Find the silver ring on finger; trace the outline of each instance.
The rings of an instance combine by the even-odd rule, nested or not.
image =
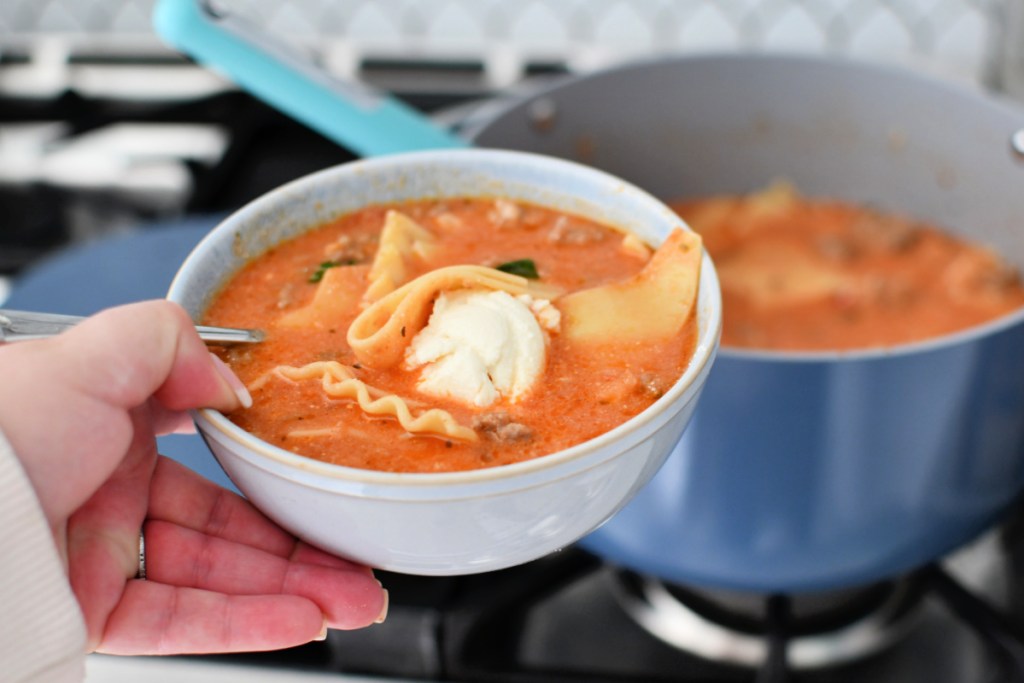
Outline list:
[[[146,580],[146,552],[144,531],[140,528],[138,547],[138,565],[135,579]]]

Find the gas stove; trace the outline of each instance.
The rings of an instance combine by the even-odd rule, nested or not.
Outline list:
[[[576,546],[520,567],[474,576],[435,578],[379,573],[392,598],[386,623],[354,632],[331,631],[326,641],[272,653],[164,658],[90,658],[89,681],[277,681],[461,681],[519,683],[575,681],[652,683],[901,681],[1024,681],[1024,513],[1018,509],[1002,525],[943,561],[879,584],[814,594],[758,595],[671,584],[609,564]],[[81,315],[129,299],[161,295],[176,261],[222,214],[288,180],[354,158],[351,153],[182,60],[160,53],[141,60],[148,73],[179,84],[180,90],[125,98],[111,89],[66,88],[47,98],[0,90],[0,203],[6,219],[0,238],[0,301]],[[406,101],[455,125],[474,102],[494,95],[465,64],[432,65],[426,79],[408,75],[410,64],[369,64]],[[196,437],[173,437],[162,449],[229,487]],[[82,54],[72,61],[77,67],[138,70],[138,54],[122,63],[108,55]],[[99,257],[119,267],[83,289],[74,278]],[[532,73],[557,78],[566,71],[557,65],[538,65]],[[19,60],[9,54],[0,68],[19,68]]]

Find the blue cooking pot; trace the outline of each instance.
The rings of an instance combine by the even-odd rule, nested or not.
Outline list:
[[[1024,311],[990,324],[920,344],[852,353],[767,353],[722,348],[689,429],[661,472],[621,513],[582,541],[587,548],[618,564],[671,581],[739,590],[800,592],[867,583],[907,571],[948,553],[997,523],[1024,485]],[[467,125],[467,135],[479,145],[515,148],[580,159],[629,179],[667,199],[757,190],[777,178],[789,178],[804,195],[837,197],[919,217],[995,248],[1018,267],[1024,266],[1024,163],[1010,142],[1024,125],[1022,110],[976,91],[889,67],[816,57],[726,55],[678,58],[632,65],[561,82],[529,97],[483,109]]]

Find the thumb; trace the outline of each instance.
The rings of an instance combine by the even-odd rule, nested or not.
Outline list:
[[[171,302],[158,300],[112,308],[97,314],[53,341],[61,343],[60,359],[73,367],[65,367],[66,376],[75,380],[78,389],[110,405],[125,409],[135,408],[153,397],[170,411],[206,407],[229,411],[252,402],[241,383],[222,361],[210,354],[195,330],[193,322],[181,307]]]

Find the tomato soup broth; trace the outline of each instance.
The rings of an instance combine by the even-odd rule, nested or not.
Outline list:
[[[670,204],[704,240],[704,245],[716,265],[723,296],[723,345],[770,350],[839,351],[883,347],[923,340],[987,322],[1024,306],[1024,293],[1018,273],[989,249],[960,240],[931,224],[841,201],[800,197],[787,183],[779,183],[747,196],[719,196],[677,201]]]
[[[438,239],[428,257],[407,259],[407,280],[446,266],[477,264],[509,272],[535,268],[535,281],[566,293],[632,278],[651,260],[651,250],[608,226],[538,206],[497,199],[471,198],[443,201],[426,200],[367,207],[293,238],[251,261],[221,289],[204,315],[204,324],[264,329],[267,341],[253,346],[224,348],[217,351],[252,391],[254,405],[229,416],[237,425],[268,442],[304,456],[349,467],[401,472],[456,471],[509,464],[556,452],[606,432],[644,410],[680,377],[693,353],[697,330],[692,311],[680,333],[653,341],[579,345],[568,343],[557,330],[548,336],[543,374],[526,396],[481,408],[463,401],[420,393],[417,373],[400,364],[381,368],[360,361],[345,334],[366,304],[297,326],[281,324],[286,317],[311,305],[323,280],[352,274],[356,287],[365,288],[363,272],[376,256],[389,211],[397,210]],[[302,365],[335,360],[376,392],[400,396],[414,413],[439,407],[460,424],[472,426],[479,438],[468,440],[437,434],[410,434],[391,416],[370,415],[354,400],[329,396],[320,381],[293,381],[272,375],[275,367]]]

